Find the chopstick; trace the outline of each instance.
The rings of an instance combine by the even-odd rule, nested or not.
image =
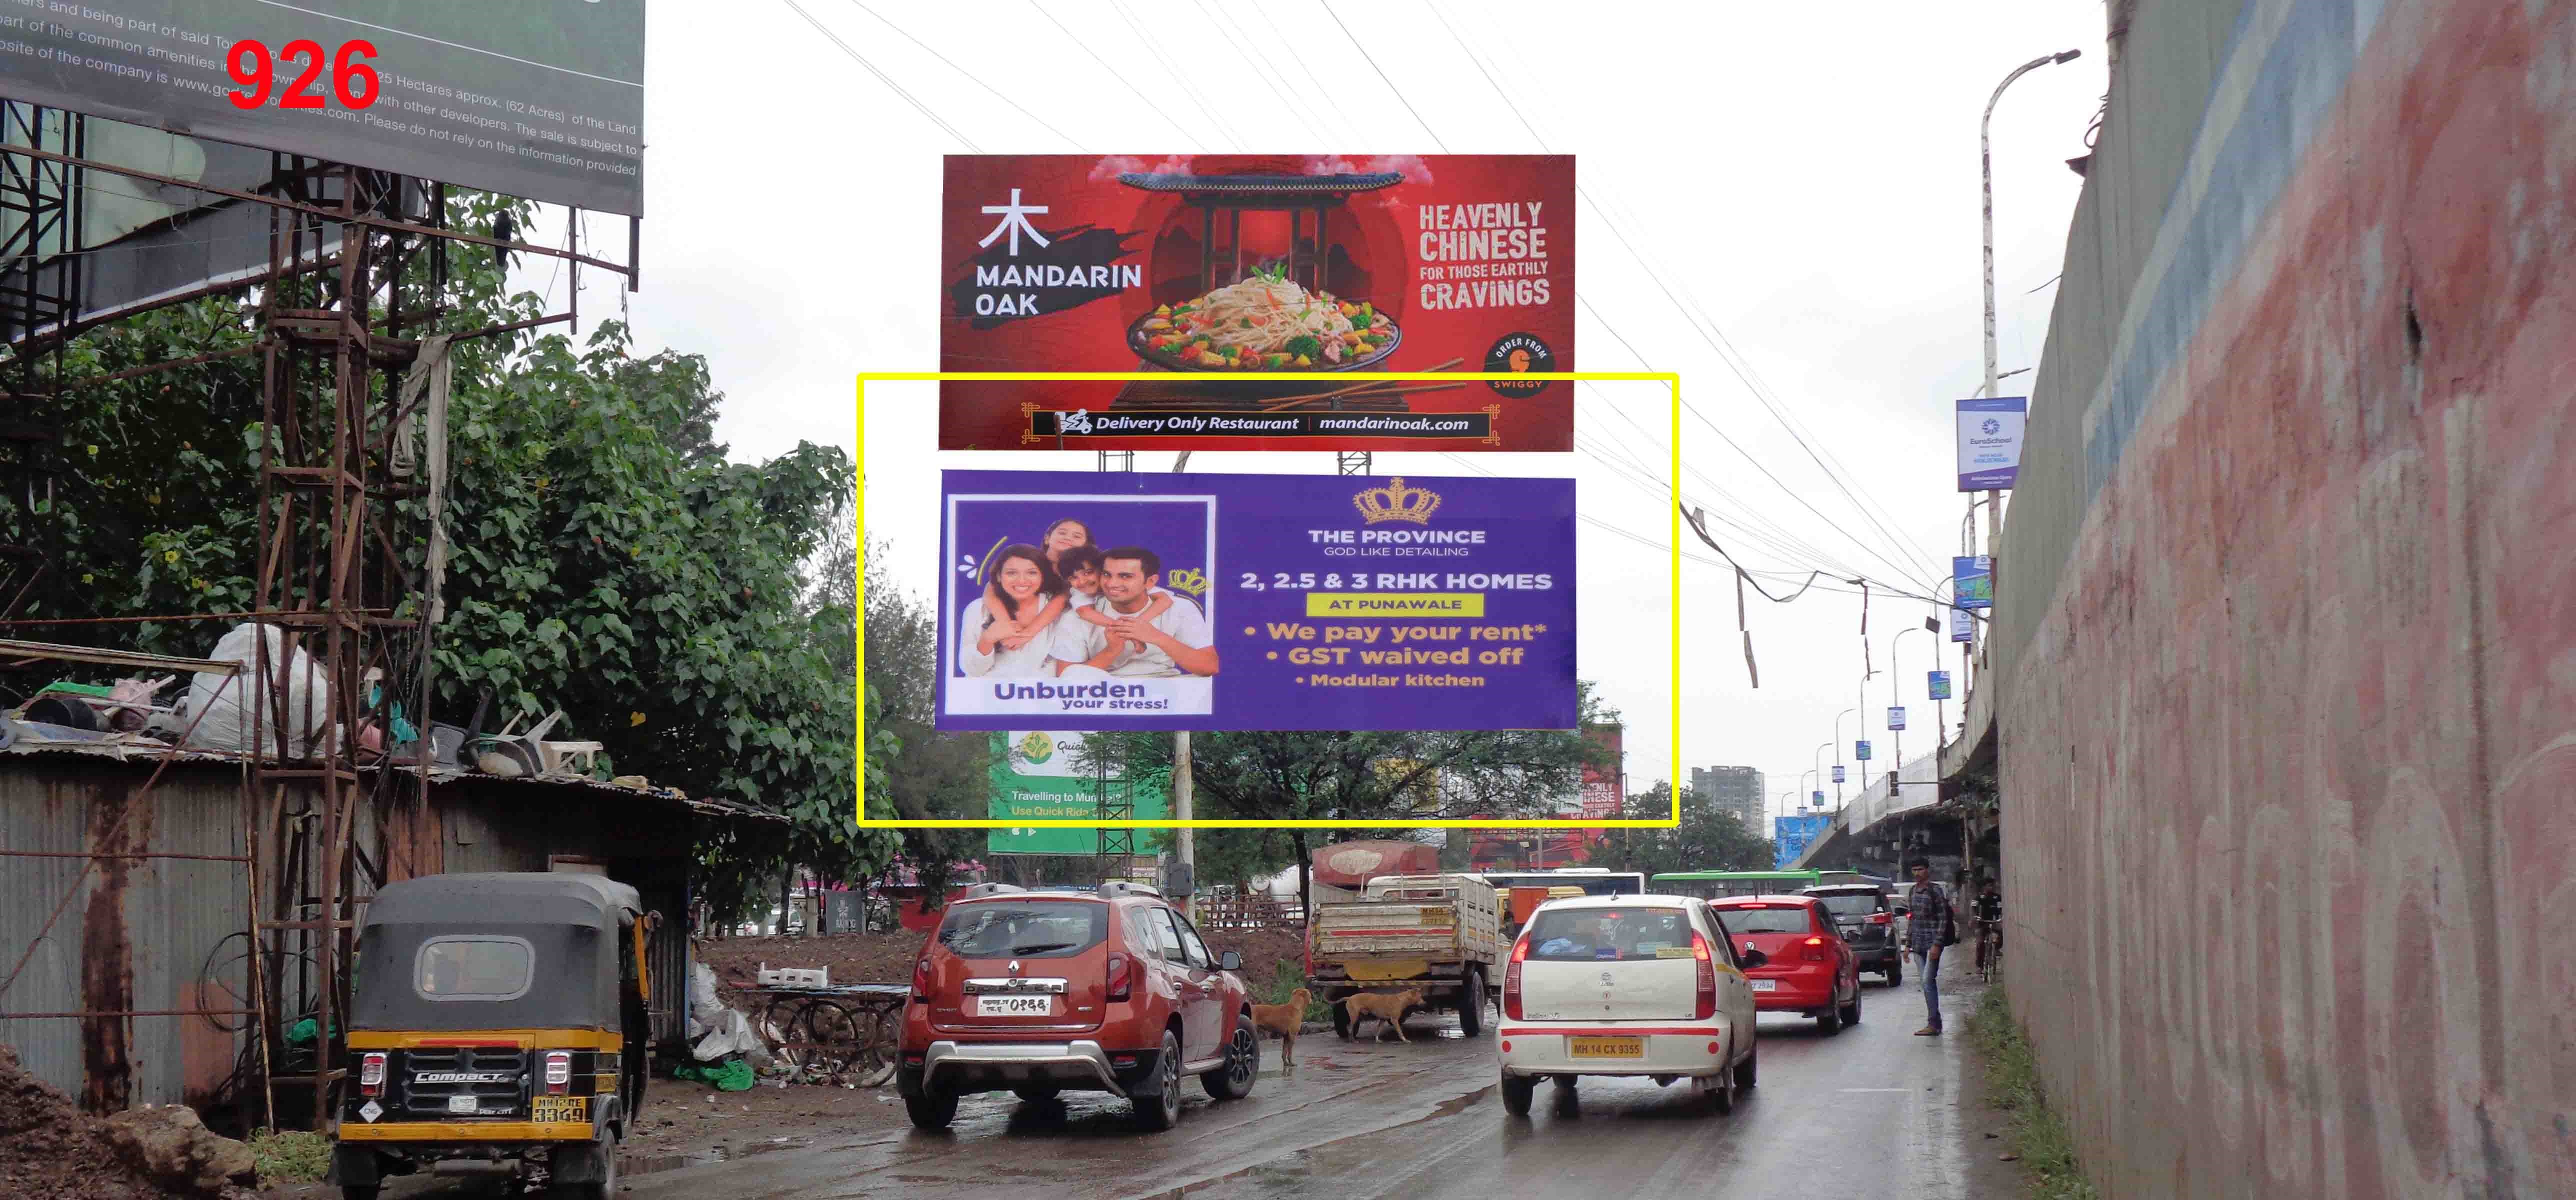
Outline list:
[[[1262,412],[1277,412],[1314,402],[1350,396],[1356,393],[1368,393],[1371,397],[1384,394],[1398,394],[1411,389],[1383,390],[1404,382],[1400,380],[1379,379],[1316,394],[1279,398],[1262,402]],[[1460,356],[1427,369],[1434,372],[1447,370],[1462,364],[1465,360]]]

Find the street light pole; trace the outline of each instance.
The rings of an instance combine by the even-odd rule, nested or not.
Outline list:
[[[1902,674],[1897,661],[1902,637],[1909,632],[1925,632],[1923,628],[1915,626],[1901,627],[1891,639],[1890,655],[1891,693],[1890,706],[1891,710],[1899,705],[1899,690]],[[1893,769],[1900,784],[1903,761],[1901,749],[1902,730],[1890,729],[1893,741],[1894,759]]]
[[[1983,234],[1983,353],[1984,379],[1980,396],[1992,397],[1998,384],[1997,311],[1994,258],[1995,246],[1990,126],[1992,115],[2006,89],[2022,75],[2043,66],[2064,63],[2081,56],[2077,48],[2039,57],[2017,67],[1998,84],[1985,108],[1980,125]],[[1989,489],[1984,496],[1987,509],[1986,553],[1990,558],[1995,552],[2000,492]]]
[[[1834,724],[1837,766],[1843,765],[1842,756],[1844,743],[1840,731],[1840,722],[1843,717],[1856,714],[1859,710],[1855,708],[1845,710],[1836,716]],[[1842,781],[1837,779],[1836,784],[1836,808],[1838,812],[1843,805]]]

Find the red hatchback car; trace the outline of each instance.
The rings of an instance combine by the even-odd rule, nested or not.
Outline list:
[[[1769,961],[1745,972],[1753,988],[1757,1011],[1786,1011],[1816,1018],[1825,1034],[1860,1022],[1862,1001],[1856,953],[1839,933],[1831,912],[1815,897],[1787,895],[1728,897],[1708,904],[1739,952],[1759,949]]]
[[[1249,1095],[1259,1070],[1259,1042],[1235,952],[1212,956],[1189,920],[1149,887],[1110,883],[1096,893],[1032,891],[1006,885],[980,885],[951,905],[918,956],[903,1022],[896,1082],[915,1126],[942,1130],[952,1122],[962,1095],[1007,1089],[1031,1104],[1053,1101],[1062,1091],[1103,1091],[1133,1101],[1136,1123],[1148,1130],[1169,1129],[1178,1119],[1183,1076],[1195,1074],[1219,1101]]]

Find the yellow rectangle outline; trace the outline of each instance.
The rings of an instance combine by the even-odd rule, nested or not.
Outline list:
[[[1678,828],[1682,774],[1680,768],[1681,505],[1679,496],[1681,409],[1678,372],[1389,372],[1372,374],[1377,380],[1632,382],[1658,382],[1667,386],[1671,402],[1668,422],[1670,503],[1667,534],[1671,555],[1670,790],[1674,808],[1666,819],[1508,819],[1498,818],[1333,820],[1329,819],[1230,820],[1214,819],[1138,819],[1105,826],[1097,820],[897,819],[871,821],[865,817],[865,583],[862,563],[856,603],[857,707],[855,788],[857,823],[862,828],[962,828],[973,829],[1060,828],[1227,829],[1250,828],[1430,828],[1525,829]],[[865,545],[865,474],[864,425],[865,389],[870,382],[1168,382],[1170,372],[859,372],[854,413],[854,455],[860,474],[855,516],[857,543]],[[1190,376],[1202,381],[1349,383],[1348,372],[1206,372]]]
[[[1436,620],[1445,618],[1480,619],[1484,617],[1484,593],[1414,592],[1370,592],[1315,591],[1306,593],[1307,606],[1305,615],[1310,618],[1357,620]],[[1337,614],[1316,612],[1318,605],[1362,598],[1399,601],[1454,598],[1464,601],[1468,611],[1454,612],[1363,613]]]

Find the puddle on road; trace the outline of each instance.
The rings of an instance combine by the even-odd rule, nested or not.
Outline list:
[[[697,1166],[716,1164],[775,1151],[799,1148],[809,1145],[811,1140],[781,1137],[737,1147],[724,1145],[696,1152],[646,1155],[626,1154],[621,1156],[619,1166],[622,1175],[644,1175]]]

